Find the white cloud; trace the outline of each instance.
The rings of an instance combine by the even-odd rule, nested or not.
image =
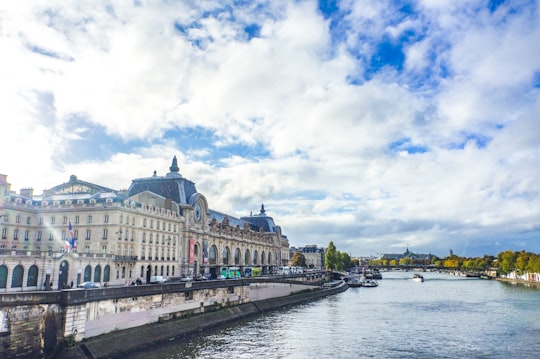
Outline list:
[[[540,170],[536,164],[539,154],[539,91],[531,85],[538,73],[540,29],[537,18],[524,8],[512,14],[503,6],[493,15],[467,2],[420,2],[413,17],[399,15],[391,2],[341,2],[343,14],[337,23],[323,17],[314,2],[284,2],[219,9],[220,3],[142,3],[141,7],[122,2],[96,5],[77,2],[0,6],[0,58],[0,96],[6,100],[0,111],[3,137],[0,148],[5,154],[0,172],[8,175],[15,188],[34,186],[38,191],[68,180],[70,174],[113,188],[127,188],[133,178],[167,173],[172,155],[177,155],[182,175],[194,181],[214,209],[240,216],[258,211],[262,202],[295,245],[336,243],[338,249],[357,254],[402,251],[407,244],[418,250],[445,253],[450,247],[472,253],[498,241],[497,250],[524,231],[538,231]],[[404,71],[391,70],[361,78],[370,67],[370,58],[385,33],[397,42],[406,31],[418,31],[420,41],[403,44],[405,54]],[[110,135],[111,155],[71,163],[66,158],[74,139],[88,137],[89,129],[97,125]],[[179,139],[163,135],[182,127],[211,131],[214,143],[195,148]],[[249,39],[243,28],[256,22],[260,36]],[[260,149],[256,158],[235,150],[235,146]],[[230,156],[213,158],[216,152],[230,149]],[[407,144],[423,149],[418,153],[407,153]],[[406,143],[398,150],[390,144],[401,141]],[[82,116],[86,122],[73,121],[73,117]]]

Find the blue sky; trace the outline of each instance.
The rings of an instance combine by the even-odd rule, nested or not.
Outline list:
[[[403,252],[407,246],[414,251],[447,255],[450,249],[462,256],[492,255],[507,249],[540,252],[540,14],[538,1],[211,1],[61,1],[0,3],[0,84],[2,131],[0,173],[7,174],[13,190],[32,186],[37,194],[69,179],[70,174],[111,188],[127,188],[134,178],[167,173],[173,155],[178,157],[181,174],[194,181],[213,209],[238,216],[258,211],[262,202],[295,247],[313,243],[324,247],[331,241],[353,256]]]

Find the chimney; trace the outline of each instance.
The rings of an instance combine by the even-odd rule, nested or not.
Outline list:
[[[33,197],[33,188],[21,188],[20,193],[21,196],[26,197],[30,199],[34,198]]]

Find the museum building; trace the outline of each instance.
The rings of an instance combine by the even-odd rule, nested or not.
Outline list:
[[[158,176],[155,170],[151,177],[133,179],[128,190],[116,190],[81,180],[72,175],[67,182],[44,191],[42,195],[35,196],[32,189],[21,189],[19,194],[12,192],[6,175],[0,175],[0,291],[59,289],[76,286],[84,282],[93,282],[102,285],[129,285],[139,280],[147,284],[152,276],[162,276],[176,280],[201,276],[215,278],[225,270],[232,268],[243,275],[276,272],[278,267],[289,265],[289,241],[262,206],[258,214],[237,218],[209,208],[206,198],[196,190],[195,183],[180,174],[175,156],[166,176]]]

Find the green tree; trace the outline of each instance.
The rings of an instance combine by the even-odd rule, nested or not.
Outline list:
[[[540,273],[540,254],[532,254],[529,258],[526,270],[530,273]]]
[[[498,257],[498,267],[501,273],[503,274],[507,274],[515,270],[516,266],[516,262],[517,254],[510,250],[508,250],[498,254],[497,259]]]
[[[332,271],[337,269],[339,255],[337,250],[335,246],[331,240],[325,252],[325,265],[326,269]]]
[[[412,265],[413,263],[413,259],[409,257],[404,257],[399,260],[399,265]]]
[[[295,252],[291,261],[291,266],[298,267],[306,267],[306,259],[304,254],[300,252]]]
[[[521,252],[517,253],[515,265],[517,271],[519,275],[520,275],[524,274],[527,270],[528,263],[530,256],[533,253],[529,253],[524,251],[519,251]]]
[[[343,270],[350,269],[351,265],[351,258],[348,253],[344,252],[339,252],[338,250],[339,256],[338,270]]]

